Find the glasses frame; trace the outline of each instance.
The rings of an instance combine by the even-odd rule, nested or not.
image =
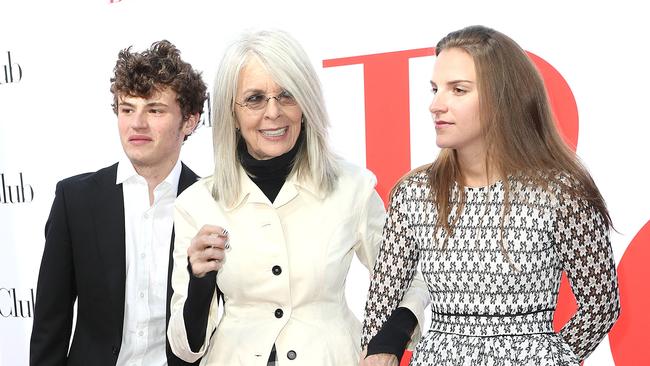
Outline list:
[[[290,106],[296,106],[298,101],[294,98],[292,94],[285,90],[274,96],[272,95],[270,96],[264,95],[265,99],[259,108],[255,108],[251,107],[249,102],[242,102],[234,101],[238,106],[247,108],[249,110],[254,112],[258,112],[264,110],[268,106],[268,102],[272,99],[275,99],[279,106],[285,107]],[[289,96],[293,102],[288,104],[286,102],[282,102],[280,98],[284,96]]]

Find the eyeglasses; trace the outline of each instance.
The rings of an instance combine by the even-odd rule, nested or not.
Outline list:
[[[241,102],[234,102],[239,106],[248,108],[250,110],[254,111],[258,111],[264,109],[267,105],[270,99],[275,99],[279,105],[284,107],[289,106],[295,106],[297,103],[294,97],[288,91],[284,90],[275,96],[267,96],[263,94],[254,94],[246,98]]]

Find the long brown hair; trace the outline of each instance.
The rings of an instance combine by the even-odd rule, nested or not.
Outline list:
[[[611,228],[612,223],[603,198],[587,170],[560,136],[550,106],[542,78],[536,68],[523,49],[509,37],[495,30],[481,26],[471,26],[448,34],[436,44],[436,54],[451,48],[464,50],[472,57],[475,65],[479,95],[480,121],[486,147],[486,173],[494,173],[502,179],[504,188],[504,207],[500,221],[501,228],[510,209],[509,195],[511,179],[548,188],[550,184],[558,184],[571,195],[588,200],[603,217]],[[434,162],[428,167],[415,170],[428,172],[431,195],[437,210],[436,232],[440,229],[450,237],[465,202],[464,183],[460,163],[453,148],[443,148]],[[455,214],[450,222],[453,201],[457,202]],[[501,239],[501,250],[507,257],[507,252]],[[569,177],[569,184],[560,176]],[[454,184],[458,184],[458,189],[454,191]]]

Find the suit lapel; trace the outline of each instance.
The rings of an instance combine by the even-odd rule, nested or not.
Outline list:
[[[97,246],[103,263],[98,269],[104,271],[107,282],[107,294],[106,298],[111,299],[111,313],[116,315],[114,320],[119,326],[119,334],[121,338],[123,323],[125,295],[126,266],[125,249],[125,227],[124,208],[122,184],[116,185],[117,164],[98,172],[95,178],[96,188],[95,202],[91,205],[91,213],[95,229]]]
[[[181,193],[187,188],[198,180],[199,176],[197,175],[189,168],[183,163],[181,163],[182,165],[177,195]]]

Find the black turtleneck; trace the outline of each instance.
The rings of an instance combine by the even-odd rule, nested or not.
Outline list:
[[[293,148],[285,154],[266,160],[258,160],[249,154],[243,137],[238,144],[238,155],[240,162],[253,182],[258,186],[271,202],[275,202],[274,201],[292,169],[295,157],[299,149],[303,142],[303,133],[301,132]]]

